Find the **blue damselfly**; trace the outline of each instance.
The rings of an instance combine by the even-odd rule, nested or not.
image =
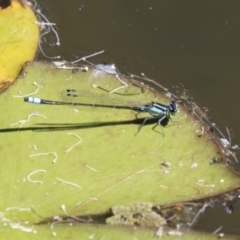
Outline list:
[[[163,121],[168,121],[171,119],[170,115],[175,115],[178,111],[178,107],[176,101],[170,101],[169,105],[162,104],[157,102],[148,102],[146,103],[135,100],[128,100],[123,98],[117,97],[114,98],[109,96],[108,94],[102,94],[91,92],[79,90],[71,89],[66,89],[62,94],[64,101],[57,101],[49,100],[33,97],[25,97],[24,100],[25,102],[38,104],[57,105],[85,106],[122,109],[127,109],[135,111],[137,113],[147,113],[152,116],[144,119],[143,123],[138,127],[138,133],[144,125],[145,125],[147,121],[155,119],[157,120],[157,124],[161,126]]]

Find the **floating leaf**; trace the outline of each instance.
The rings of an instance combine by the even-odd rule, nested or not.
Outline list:
[[[17,77],[22,68],[26,62],[31,60],[34,58],[37,47],[39,35],[39,28],[36,23],[37,19],[31,9],[27,6],[23,7],[17,0],[13,0],[11,5],[7,8],[0,10],[0,27],[1,31],[0,50],[0,92],[3,92]]]
[[[239,184],[239,178],[222,163],[210,165],[209,161],[214,157],[225,160],[224,149],[219,140],[196,117],[191,115],[179,102],[180,111],[163,129],[154,122],[148,121],[137,135],[138,127],[149,114],[138,114],[138,120],[134,111],[126,109],[88,107],[84,106],[38,105],[24,102],[23,98],[29,96],[58,101],[66,100],[61,93],[67,89],[74,89],[96,93],[107,98],[109,104],[117,98],[122,101],[130,100],[147,102],[156,101],[169,105],[170,99],[163,93],[157,93],[157,101],[155,91],[142,91],[137,82],[121,75],[109,74],[101,70],[83,66],[75,66],[78,71],[71,69],[58,69],[55,64],[50,64],[38,62],[31,62],[26,66],[24,79],[19,79],[13,87],[1,95],[0,101],[4,115],[1,119],[0,157],[2,173],[0,204],[0,208],[4,215],[4,219],[27,221],[31,223],[39,221],[51,221],[54,216],[89,216],[103,213],[111,209],[118,212],[116,206],[124,206],[130,209],[138,203],[148,202],[152,206],[168,204],[205,198],[237,188]],[[163,221],[156,214],[146,210],[143,215],[150,220],[146,223],[142,218],[138,219],[146,227],[153,218],[159,222]],[[119,79],[125,82],[128,86],[110,94],[104,90],[110,91],[123,86]],[[130,213],[133,222],[138,221]]]

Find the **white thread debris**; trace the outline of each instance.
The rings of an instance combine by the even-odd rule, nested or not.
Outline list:
[[[43,169],[38,169],[40,170],[36,170],[30,173],[27,177],[28,181],[32,182],[33,183],[37,183],[42,184],[43,182],[39,180],[33,180],[29,178],[34,174],[38,173],[39,172],[45,172],[46,174],[47,171]]]
[[[11,124],[10,125],[10,126],[14,126],[15,125],[20,124],[19,128],[21,128],[25,123],[29,121],[31,117],[36,116],[42,117],[46,119],[46,116],[43,115],[36,112],[34,113],[33,113],[29,115],[28,116],[26,120],[19,120],[18,122]]]
[[[116,77],[118,80],[123,86],[121,86],[109,92],[111,94],[119,90],[127,87],[128,85],[128,84],[124,82],[124,81],[120,79],[119,75],[116,75]]]
[[[81,222],[87,222],[85,220],[77,217],[73,215],[71,215],[67,213],[65,205],[61,205],[61,207],[62,211],[66,214],[65,215],[74,219]]]
[[[92,57],[103,53],[105,51],[103,50],[98,52],[97,52],[93,54],[86,56],[74,61],[70,62],[70,63],[74,64],[81,61],[86,61],[86,59]]]
[[[55,178],[63,183],[76,187],[80,189],[82,189],[82,187],[74,183],[67,181],[64,180],[60,178],[57,177]]]
[[[39,44],[39,48],[42,54],[47,58],[52,59],[56,59],[60,58],[60,56],[50,57],[45,54],[42,48],[43,37],[48,34],[52,31],[55,35],[56,39],[56,43],[54,43],[58,46],[60,46],[60,39],[57,32],[54,27],[57,27],[55,23],[50,23],[46,16],[42,14],[40,9],[37,9],[37,4],[34,0],[35,4],[32,8],[38,16],[38,19],[41,19],[41,21],[36,21],[35,24],[39,25],[39,27],[42,32],[40,36]]]
[[[21,98],[30,96],[35,94],[40,90],[38,89],[42,88],[42,86],[35,82],[32,84],[37,87],[36,91],[33,92],[25,95],[23,96],[17,95],[13,95],[13,97],[21,97]]]
[[[32,227],[28,227],[24,226],[20,223],[10,223],[11,228],[16,229],[18,229],[24,232],[30,232],[37,233],[37,231]]]
[[[16,211],[14,210],[23,211],[31,211],[31,208],[27,208],[17,207],[8,207],[4,210],[7,211]]]
[[[95,172],[99,172],[99,171],[93,168],[88,165],[86,165],[86,167]]]
[[[222,226],[221,226],[215,230],[212,234],[214,235],[218,233],[220,230],[221,232]]]
[[[56,61],[52,63],[54,64],[54,66],[59,69],[70,70],[75,70],[73,69],[80,70],[87,72],[90,69],[86,66],[80,66],[74,65],[65,61]],[[69,79],[68,79],[69,81],[72,77]]]
[[[205,202],[201,209],[200,209],[193,219],[192,222],[188,223],[188,226],[191,227],[192,227],[195,222],[201,213],[204,213],[205,209],[210,206],[211,208],[213,206],[214,202],[215,201],[211,201],[209,202]]]
[[[46,119],[46,116],[43,115],[36,112],[35,113],[31,113],[30,116],[29,114],[26,120],[24,119],[20,120],[17,122],[10,124],[11,127],[15,125],[20,124],[19,128],[21,128],[23,125],[24,124],[29,121],[31,117],[42,117]]]
[[[79,142],[78,142],[72,146],[67,150],[64,152],[69,152],[70,151],[76,146],[82,143],[82,138],[80,137],[75,133],[67,133],[69,136],[70,134],[76,136],[79,140]]]
[[[53,159],[52,163],[56,163],[57,159],[57,153],[55,152],[48,152],[46,153],[38,153],[29,155],[29,157],[42,156],[46,155],[50,155],[54,156],[54,161]]]

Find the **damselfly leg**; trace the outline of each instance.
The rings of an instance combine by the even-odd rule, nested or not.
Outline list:
[[[164,115],[160,117],[158,116],[145,118],[143,122],[138,128],[138,130],[136,134],[134,135],[136,135],[140,132],[141,128],[145,125],[147,121],[152,120],[158,119],[157,125],[156,123],[152,129],[155,130],[156,127],[159,126],[161,127],[163,137],[165,137],[164,131],[163,129],[163,125],[162,125],[164,121],[165,120],[169,121],[170,117],[169,117],[165,115]]]

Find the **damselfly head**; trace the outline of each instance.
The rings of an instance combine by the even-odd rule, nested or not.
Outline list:
[[[179,111],[176,101],[171,101],[169,106],[169,110],[172,115],[174,115]]]

